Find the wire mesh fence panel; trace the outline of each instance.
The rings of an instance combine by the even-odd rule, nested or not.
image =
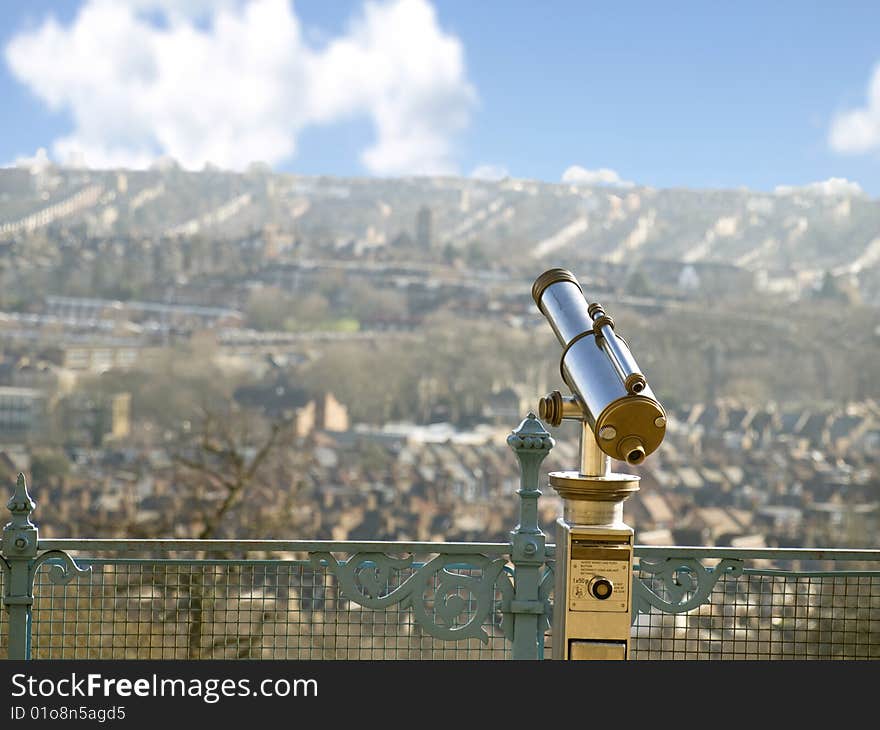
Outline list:
[[[325,566],[306,561],[77,559],[90,572],[63,586],[51,582],[48,570],[38,570],[34,591],[32,654],[34,658],[215,659],[509,659],[509,645],[501,630],[501,592],[495,592],[494,602],[481,627],[485,637],[450,640],[431,635],[431,626],[450,629],[473,622],[477,608],[475,596],[467,588],[449,589],[440,584],[450,577],[474,577],[480,569],[458,566],[429,577],[421,594],[377,608],[363,607],[342,592],[338,577]],[[412,579],[420,565],[382,572],[383,583],[373,586],[380,601]],[[412,607],[417,602],[426,620],[417,621]]]
[[[502,552],[468,552],[388,555],[369,547],[349,549],[332,545],[330,552],[284,553],[285,559],[235,559],[177,558],[166,552],[150,558],[76,557],[77,564],[88,571],[61,582],[54,559],[41,564],[35,575],[31,643],[33,658],[261,659],[509,659],[512,655],[510,616],[501,610],[513,597],[512,567]],[[841,560],[805,563],[759,559],[743,551],[725,559],[737,569],[729,570],[693,548],[677,557],[658,561],[656,552],[637,564],[634,598],[649,596],[632,628],[630,654],[632,659],[880,659],[880,572],[876,556],[848,571]],[[9,617],[5,610],[0,615],[0,657],[8,654]],[[552,657],[552,630],[544,635],[544,657]],[[550,579],[542,581],[542,596],[551,588]]]
[[[632,653],[635,659],[735,660],[788,659],[880,659],[880,574],[843,571],[799,574],[790,572],[746,570],[741,575],[720,577],[705,604],[684,613],[664,613],[655,609],[640,615],[633,628]],[[661,597],[668,591],[663,584],[646,577],[648,587]]]

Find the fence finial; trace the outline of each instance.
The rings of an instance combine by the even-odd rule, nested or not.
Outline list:
[[[30,520],[30,515],[36,507],[35,503],[29,495],[24,474],[20,472],[17,477],[16,486],[12,496],[7,503],[7,508],[12,515],[12,519],[5,527],[11,529],[22,529],[33,528],[34,524]]]
[[[514,451],[520,463],[521,485],[517,493],[521,497],[520,510],[520,522],[515,532],[521,533],[526,532],[534,534],[540,533],[537,516],[537,499],[540,495],[538,471],[541,463],[556,443],[533,412],[529,414],[507,438],[507,443]]]

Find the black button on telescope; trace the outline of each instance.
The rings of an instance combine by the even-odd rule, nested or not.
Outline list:
[[[598,600],[606,600],[613,594],[613,584],[610,579],[600,576],[595,576],[590,582],[588,588],[591,595]]]

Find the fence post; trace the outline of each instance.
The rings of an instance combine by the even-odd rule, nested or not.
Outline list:
[[[2,566],[5,572],[3,602],[8,612],[8,659],[29,659],[31,639],[31,614],[33,599],[32,569],[38,548],[38,530],[28,517],[35,508],[35,504],[28,493],[24,475],[19,473],[14,493],[8,502],[7,507],[13,518],[4,526],[0,551]]]
[[[521,482],[518,492],[520,499],[520,512],[519,523],[511,533],[511,560],[514,565],[514,597],[510,606],[513,622],[513,660],[542,659],[540,635],[545,609],[540,593],[541,569],[546,560],[545,537],[538,524],[538,502],[541,492],[538,488],[540,465],[554,445],[553,439],[533,413],[529,414],[508,437],[507,443],[514,451],[520,464]]]

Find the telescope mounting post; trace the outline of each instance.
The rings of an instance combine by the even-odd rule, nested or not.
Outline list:
[[[580,422],[580,457],[577,471],[550,472],[549,482],[563,500],[563,514],[557,521],[557,554],[552,646],[554,659],[629,659],[630,647],[634,530],[623,521],[623,502],[639,489],[639,476],[613,472],[611,458],[637,466],[660,445],[666,432],[666,413],[655,397],[626,342],[615,330],[614,322],[599,303],[588,304],[578,280],[566,269],[549,269],[534,280],[532,298],[547,319],[563,350],[559,373],[573,395],[567,396],[556,390],[539,400],[539,417],[553,427],[567,419]]]

